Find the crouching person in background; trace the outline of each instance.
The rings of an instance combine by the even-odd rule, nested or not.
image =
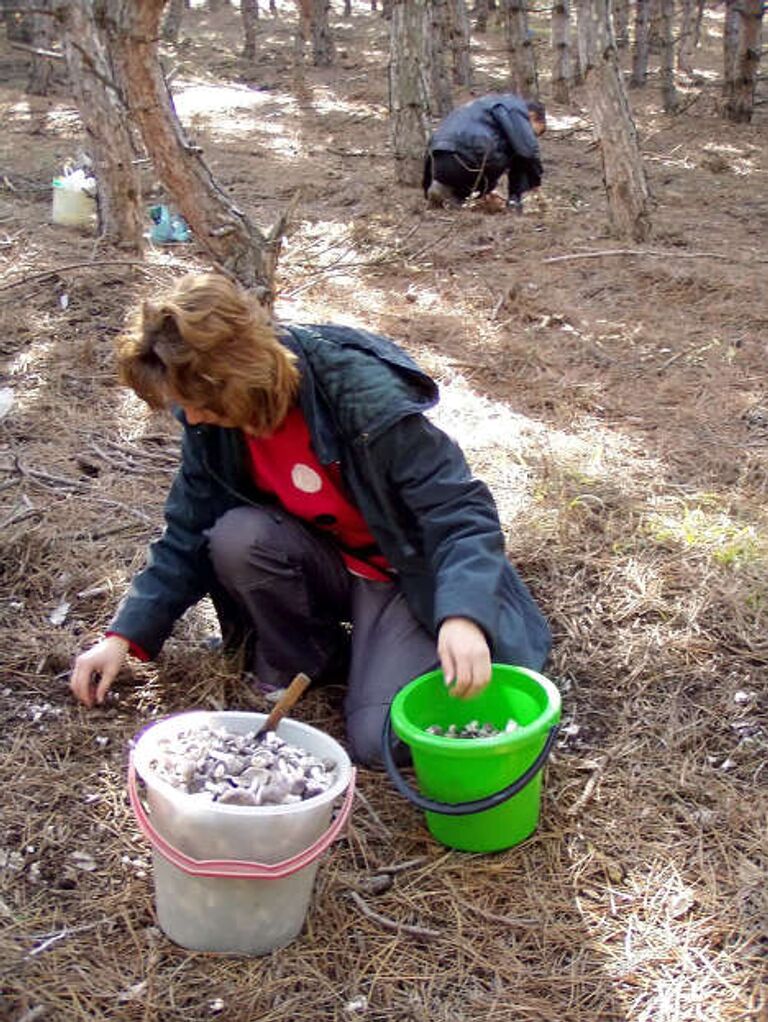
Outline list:
[[[76,658],[70,682],[74,695],[86,706],[102,703],[129,652],[142,659],[155,658],[180,615],[207,594],[213,598],[226,646],[245,649],[250,670],[265,686],[284,687],[299,670],[319,681],[346,681],[345,713],[350,754],[363,765],[379,763],[382,726],[392,698],[409,680],[439,665],[458,699],[479,693],[490,680],[492,659],[540,669],[551,645],[548,628],[530,594],[506,558],[496,507],[486,485],[472,477],[460,449],[423,414],[439,400],[436,384],[393,342],[365,331],[342,326],[278,325],[243,291],[220,274],[202,274],[183,277],[169,293],[141,306],[118,345],[119,378],[151,407],[172,410],[183,426],[181,464],[167,498],[164,533],[149,548],[146,565],[134,578],[103,639]]]
[[[513,94],[489,94],[455,109],[440,123],[430,139],[425,160],[423,184],[424,193],[431,205],[460,205],[474,193],[485,196],[492,192],[502,175],[506,173],[508,180],[508,205],[519,212],[522,208],[522,197],[528,191],[540,186],[543,175],[538,139],[546,130],[546,115],[544,105],[535,101],[525,101]]]

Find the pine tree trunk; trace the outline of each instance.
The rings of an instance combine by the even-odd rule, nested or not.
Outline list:
[[[726,74],[724,84],[724,93],[723,116],[728,120],[738,123],[749,123],[752,119],[758,70],[761,54],[761,44],[763,9],[763,0],[740,0],[737,10],[737,31],[735,52],[729,64],[726,60]]]
[[[675,112],[678,107],[678,96],[675,84],[675,49],[673,33],[675,4],[674,0],[660,0],[661,65],[660,70],[660,78],[662,101],[664,112],[669,114]]]
[[[430,94],[431,71],[430,14],[428,0],[394,0],[392,5],[390,62],[389,68],[390,110],[392,130],[392,143],[395,162],[395,179],[400,184],[418,186],[422,179],[425,152],[429,134]]]
[[[185,0],[170,0],[165,16],[162,27],[162,36],[164,40],[171,42],[177,42],[181,25],[186,8],[186,4]]]
[[[503,6],[510,75],[510,89],[525,98],[535,98],[538,94],[538,84],[533,46],[528,29],[528,20],[525,0],[504,0]]]
[[[661,0],[648,0],[649,13],[648,16],[648,45],[650,53],[657,54],[661,52],[662,46],[661,15]]]
[[[624,49],[628,47],[629,43],[629,0],[614,0],[613,5],[613,9],[614,31],[616,44],[619,49]]]
[[[678,70],[688,75],[693,75],[693,59],[696,45],[695,14],[694,0],[682,0],[681,21],[681,27],[677,58],[677,66]]]
[[[592,25],[590,50],[585,79],[589,106],[600,149],[609,213],[613,229],[619,236],[637,241],[645,240],[650,232],[649,193],[635,128],[621,75],[610,23],[606,0],[591,0]]]
[[[569,0],[555,0],[552,15],[551,38],[554,57],[552,71],[552,92],[554,100],[559,103],[566,104],[570,103],[570,89],[572,77],[571,66],[570,25],[570,17]]]
[[[37,10],[31,16],[32,44],[37,50],[51,51],[56,34],[51,0],[37,0],[36,6]],[[32,58],[27,87],[27,91],[32,95],[47,96],[53,76],[54,66],[51,58],[35,54]]]
[[[576,22],[577,36],[576,57],[574,69],[574,83],[582,84],[588,63],[591,46],[591,30],[592,20],[590,8],[590,0],[576,0]]]
[[[451,38],[450,25],[450,13],[449,0],[428,0],[426,5],[430,19],[430,30],[428,34],[428,41],[431,50],[430,65],[431,69],[430,110],[436,117],[441,118],[448,114],[453,107],[453,97],[451,81],[447,61]]]
[[[243,58],[249,60],[254,60],[256,55],[256,38],[257,22],[259,15],[258,0],[241,0],[241,14],[243,23],[244,39],[242,54]]]
[[[475,31],[482,34],[487,31],[489,12],[489,0],[476,0],[474,11],[475,21]]]
[[[271,303],[273,280],[283,225],[282,219],[266,237],[234,206],[216,183],[197,149],[187,143],[173,106],[158,59],[158,40],[164,0],[105,0],[115,28],[112,44],[113,55],[126,90],[129,109],[159,178],[189,224],[198,243],[206,249],[216,265],[256,292],[263,301]]]
[[[108,39],[103,28],[94,21],[93,8],[90,0],[67,0],[56,7],[57,18],[62,27],[64,53],[72,87],[88,139],[88,147],[98,185],[98,203],[99,235],[105,241],[138,253],[143,250],[143,221],[140,197],[140,180],[134,161],[134,151],[128,117],[109,55]]]
[[[310,0],[311,20],[311,33],[313,52],[313,62],[315,66],[322,67],[331,66],[335,60],[335,44],[331,33],[328,16],[329,12],[329,0]]]
[[[649,54],[649,36],[650,0],[636,0],[635,21],[635,37],[632,58],[632,71],[630,81],[631,87],[643,87],[647,81]]]
[[[723,95],[727,97],[730,82],[734,80],[738,48],[739,33],[738,12],[739,0],[725,0],[725,16],[723,34],[723,61],[724,65],[723,86]]]
[[[451,46],[453,57],[453,80],[456,85],[467,87],[472,84],[472,67],[470,51],[470,42],[471,38],[469,16],[465,0],[450,0]]]

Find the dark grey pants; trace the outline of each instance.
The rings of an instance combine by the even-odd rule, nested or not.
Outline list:
[[[348,658],[345,710],[348,742],[353,759],[369,766],[380,763],[380,739],[385,716],[394,694],[412,679],[438,665],[436,641],[413,616],[396,582],[377,582],[350,575],[336,546],[292,516],[278,509],[241,506],[224,514],[209,532],[209,549],[214,571],[252,637],[252,669],[264,684],[283,686],[300,670],[320,681]],[[351,638],[341,622],[352,623]]]

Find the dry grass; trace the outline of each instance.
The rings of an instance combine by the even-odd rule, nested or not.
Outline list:
[[[47,224],[48,180],[80,141],[66,93],[23,107],[23,57],[3,49],[6,181],[1,200],[0,352],[15,404],[0,424],[0,607],[2,836],[0,840],[0,1017],[16,1022],[109,1019],[168,1022],[224,1018],[240,1022],[494,1019],[506,1022],[767,1022],[768,721],[765,504],[768,440],[764,361],[765,177],[768,159],[764,105],[748,129],[719,123],[705,89],[671,125],[660,117],[655,89],[632,94],[657,203],[655,249],[669,255],[544,263],[548,257],[619,246],[606,235],[597,161],[582,122],[544,141],[548,184],[524,217],[426,214],[416,193],[395,189],[385,151],[384,26],[361,11],[338,29],[344,50],[338,72],[308,71],[302,91],[292,93],[287,29],[263,21],[262,36],[275,36],[258,81],[269,86],[256,115],[202,112],[192,123],[218,176],[259,222],[267,222],[299,185],[305,194],[282,264],[281,314],[290,319],[355,321],[398,337],[444,384],[440,421],[457,435],[497,495],[510,551],[552,621],[557,643],[549,672],[564,694],[565,728],[546,781],[540,829],[523,847],[487,857],[444,850],[378,774],[364,771],[349,833],[323,861],[305,931],[293,945],[265,959],[237,959],[187,952],[168,941],[155,925],[149,852],[132,821],[124,787],[127,743],[151,718],[195,707],[251,708],[235,669],[201,644],[213,625],[205,604],[182,621],[157,665],[136,665],[104,709],[86,713],[68,698],[67,675],[72,653],[98,635],[158,526],[178,440],[172,423],[146,414],[114,384],[110,346],[128,302],[203,260],[193,249],[150,252],[142,268],[103,262],[124,257]],[[178,52],[178,82],[254,77],[221,41],[237,37],[238,21],[225,10],[215,24],[200,14],[195,39]],[[295,714],[343,740],[338,687],[305,696]],[[481,87],[502,82],[498,38],[482,42]],[[47,269],[93,259],[98,265],[40,276]],[[391,929],[390,923],[439,932],[433,939]],[[699,257],[711,251],[739,256],[738,264]],[[706,60],[719,60],[715,36]]]

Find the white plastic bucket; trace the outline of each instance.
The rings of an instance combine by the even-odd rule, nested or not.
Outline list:
[[[171,940],[190,949],[261,956],[287,944],[301,931],[309,905],[320,855],[341,833],[352,806],[355,772],[344,749],[328,735],[302,722],[284,718],[277,727],[280,738],[322,759],[329,758],[337,762],[337,777],[326,792],[299,803],[286,805],[238,806],[198,800],[161,779],[149,766],[158,754],[158,742],[187,729],[208,726],[240,734],[253,730],[266,719],[264,713],[192,711],[155,723],[141,733],[130,757],[128,785],[131,803],[140,828],[152,843],[156,908],[160,927]],[[145,782],[149,815],[144,808],[137,789],[136,774]],[[334,801],[346,790],[345,801],[331,824]]]
[[[60,225],[79,227],[92,227],[95,221],[96,202],[91,190],[93,179],[89,179],[82,171],[75,171],[53,179],[52,217],[53,222]]]

